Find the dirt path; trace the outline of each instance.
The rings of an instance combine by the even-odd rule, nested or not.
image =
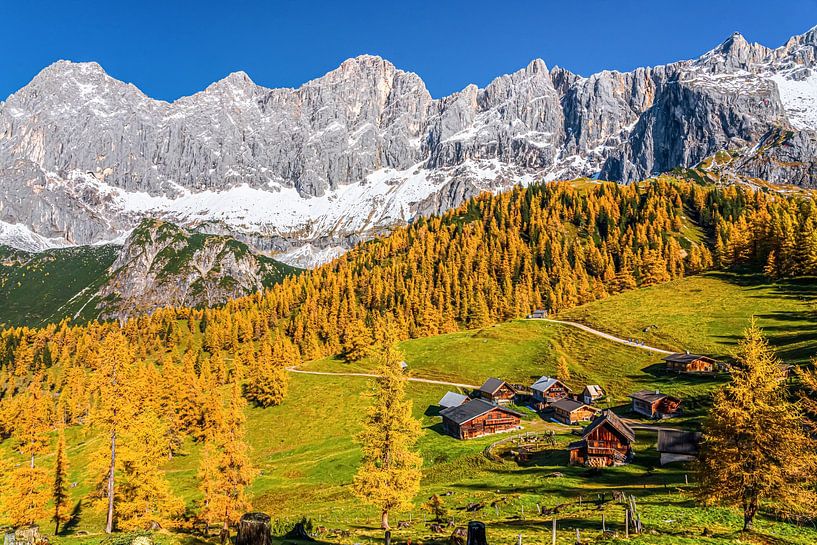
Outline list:
[[[561,324],[577,328],[589,333],[605,339],[631,347],[666,355],[671,354],[674,352],[630,341],[615,336],[592,328],[583,324],[575,322],[553,319],[545,318],[544,321]]]
[[[543,319],[543,321],[551,322],[573,327],[607,340],[628,346],[660,354],[671,354],[674,352],[658,348],[629,341],[576,322],[553,319]],[[352,372],[327,372],[302,370],[295,367],[289,367],[288,371],[295,373],[316,375],[378,378],[378,375],[370,373]],[[449,386],[468,389],[478,389],[477,385],[452,382],[414,377],[407,377],[407,381],[414,382]]]
[[[293,367],[289,367],[288,371],[295,373],[315,375],[340,376],[362,377],[371,378],[379,378],[379,375],[370,373],[340,372],[332,372],[310,371],[298,369]],[[450,386],[469,389],[477,389],[479,386],[468,384],[451,382],[415,377],[407,377],[407,381],[414,382]]]

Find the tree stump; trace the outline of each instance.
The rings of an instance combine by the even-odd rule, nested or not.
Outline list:
[[[239,523],[235,543],[237,545],[271,545],[271,530],[270,517],[264,513],[257,512],[244,514]]]
[[[467,538],[467,545],[487,545],[486,528],[484,523],[477,521],[472,521],[468,523]]]

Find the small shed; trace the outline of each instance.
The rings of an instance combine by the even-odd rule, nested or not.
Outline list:
[[[679,398],[662,393],[658,390],[641,390],[630,395],[632,402],[632,408],[633,412],[649,418],[659,419],[677,416],[681,411],[681,401]]]
[[[593,419],[599,411],[595,408],[587,404],[569,398],[565,398],[554,402],[551,406],[554,412],[554,418],[559,421],[568,425],[572,425],[582,421],[588,421]]]
[[[604,467],[616,465],[623,465],[631,460],[633,454],[632,445],[635,441],[635,432],[619,418],[616,414],[609,410],[605,410],[598,416],[584,429],[581,440],[571,443],[568,447],[571,465],[584,465],[594,467]]]
[[[478,391],[479,397],[485,400],[500,404],[508,404],[514,401],[516,395],[516,391],[511,385],[500,379],[496,378],[488,378]]]
[[[686,352],[671,354],[663,358],[667,371],[682,373],[712,373],[716,371],[717,365],[715,360],[709,357]]]
[[[555,377],[543,376],[534,383],[531,387],[534,400],[542,404],[548,405],[569,396],[568,395],[573,391],[561,381]]]
[[[657,449],[660,454],[660,464],[663,465],[674,462],[683,461],[692,461],[696,459],[699,453],[700,443],[702,436],[700,432],[681,430],[676,430],[664,428],[659,430],[658,435],[658,442]]]
[[[532,313],[528,315],[528,319],[545,319],[549,316],[547,310],[539,309],[535,309]]]
[[[522,415],[505,407],[491,403],[482,399],[475,399],[462,405],[442,410],[440,414],[443,420],[443,426],[446,433],[456,438],[464,440],[518,428],[521,422]]]
[[[457,407],[461,405],[470,401],[469,397],[459,393],[449,391],[441,398],[438,404],[442,409],[445,409],[453,407]]]
[[[606,394],[602,387],[598,385],[586,385],[581,395],[582,401],[587,404],[591,404],[602,399]]]

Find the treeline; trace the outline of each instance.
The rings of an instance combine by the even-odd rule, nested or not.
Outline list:
[[[49,482],[38,461],[51,447],[55,430],[73,426],[85,426],[106,438],[89,469],[98,481],[92,496],[122,528],[142,527],[149,520],[171,519],[181,509],[160,472],[161,462],[178,453],[186,437],[204,444],[201,476],[203,501],[195,510],[204,522],[230,524],[247,503],[244,491],[253,474],[243,436],[243,407],[247,400],[263,407],[281,403],[287,392],[287,368],[305,359],[341,354],[351,360],[365,357],[383,338],[404,339],[481,326],[524,315],[537,308],[557,311],[636,287],[656,284],[718,266],[768,264],[770,254],[780,271],[795,271],[809,256],[787,248],[787,227],[776,227],[791,221],[795,232],[807,221],[814,223],[814,205],[796,196],[767,195],[740,188],[717,189],[666,178],[632,185],[555,183],[519,188],[500,195],[483,195],[441,216],[421,220],[362,245],[329,264],[284,281],[269,290],[211,309],[168,308],[121,323],[73,324],[68,320],[42,328],[8,328],[0,332],[0,434],[26,463],[0,469],[11,498],[38,498],[29,502],[8,501],[4,512],[15,524],[42,519]],[[768,227],[758,218],[764,213],[774,218]]]
[[[771,279],[817,275],[817,206],[812,198],[785,196],[772,192],[747,192],[731,187],[720,191],[710,192],[702,212],[705,225],[711,230],[717,264],[724,268],[740,266],[761,270]]]

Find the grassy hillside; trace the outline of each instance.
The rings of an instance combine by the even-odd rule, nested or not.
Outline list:
[[[729,358],[752,316],[756,317],[780,357],[791,363],[804,363],[817,354],[817,284],[812,277],[771,283],[762,276],[714,272],[624,293],[612,298],[564,311],[558,317],[584,323],[623,337],[641,339],[652,345],[674,350],[688,350]]]
[[[425,516],[418,506],[433,493],[442,494],[457,526],[475,519],[487,522],[490,543],[512,543],[522,533],[524,543],[538,543],[549,537],[551,515],[540,515],[537,508],[558,508],[559,545],[573,544],[578,527],[584,540],[596,543],[620,543],[600,533],[602,512],[610,529],[622,531],[624,507],[610,500],[612,490],[624,490],[637,496],[647,533],[630,541],[641,544],[809,544],[817,542],[817,530],[760,518],[755,536],[736,534],[742,519],[736,510],[700,507],[692,498],[692,473],[682,465],[659,468],[654,431],[639,430],[635,463],[624,467],[597,471],[567,466],[566,444],[576,439],[573,429],[531,417],[523,420],[525,431],[555,430],[557,444],[519,464],[509,455],[492,461],[482,453],[493,442],[515,436],[511,433],[462,442],[443,435],[435,403],[451,387],[413,382],[408,386],[415,416],[422,420],[423,434],[418,445],[424,460],[422,489],[412,513],[394,513],[393,521],[413,519],[411,527],[394,532],[397,541],[429,542],[446,540],[449,534],[433,535],[422,521]],[[331,533],[322,539],[335,543],[373,543],[382,538],[376,512],[355,499],[348,488],[361,454],[354,440],[366,407],[371,380],[363,377],[291,374],[290,393],[282,405],[267,409],[247,409],[252,458],[260,472],[252,487],[253,507],[290,522],[306,514],[319,526],[350,531],[349,536]],[[657,355],[600,338],[568,326],[541,321],[518,320],[482,329],[403,342],[409,376],[475,384],[492,375],[523,383],[553,371],[560,356],[567,358],[573,378],[568,382],[577,389],[586,382],[597,382],[609,388],[612,405],[626,415],[623,405],[627,392],[646,387],[675,392],[692,402],[690,415],[672,424],[694,425],[716,380],[683,378],[661,372]],[[728,353],[751,313],[758,314],[784,355],[809,353],[811,338],[790,339],[773,328],[807,330],[817,326],[810,311],[812,298],[800,284],[771,286],[747,276],[706,275],[624,294],[574,310],[567,316],[625,336],[633,336],[643,322],[660,326],[648,341],[672,347]],[[188,442],[183,453],[164,466],[173,487],[193,512],[199,500],[196,477],[201,447]],[[99,439],[74,428],[69,435],[74,498],[86,495],[93,481],[88,466]],[[103,516],[89,504],[82,504],[78,522],[60,542],[99,542]],[[303,370],[344,373],[370,371],[371,361],[348,364],[334,358],[305,363]],[[198,538],[176,533],[166,539],[191,542]],[[485,506],[477,512],[467,512],[465,506],[476,503]],[[661,311],[672,307],[677,314]],[[0,449],[11,447],[7,440]]]
[[[28,253],[0,245],[0,322],[15,325],[39,325],[78,314],[81,319],[96,316],[93,303],[88,304],[96,291],[106,279],[106,270],[115,261],[119,246],[99,246],[49,250],[41,253]]]

